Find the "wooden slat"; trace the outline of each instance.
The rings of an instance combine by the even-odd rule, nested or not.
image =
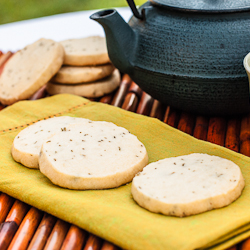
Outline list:
[[[133,81],[130,86],[127,94],[122,105],[122,108],[128,111],[130,111],[135,112],[137,108],[142,94],[142,90],[140,89],[138,85],[136,85]]]
[[[132,82],[131,78],[126,74],[125,74],[122,79],[120,86],[120,87],[117,92],[116,92],[114,97],[111,103],[111,105],[118,107],[121,107],[124,101],[126,95]]]
[[[6,222],[9,222],[14,221],[19,227],[21,223],[26,214],[30,208],[30,206],[16,199],[9,213],[6,218]]]
[[[180,116],[178,111],[170,107],[167,107],[164,119],[164,122],[171,126],[176,128],[178,125],[179,120],[179,116]]]
[[[227,124],[227,128],[225,142],[225,147],[226,147],[236,152],[239,152],[239,145],[240,145],[239,141],[240,125],[240,121],[237,119],[230,119]]]
[[[122,106],[122,109],[126,109],[124,110],[135,112],[136,109],[139,102],[138,96],[134,93],[131,92],[127,94],[125,98],[124,102]]]
[[[4,222],[4,221],[12,206],[14,202],[14,198],[11,197],[4,193],[1,193],[0,198],[0,223]]]
[[[8,60],[9,58],[10,60],[10,58],[13,54],[13,53],[9,51],[10,52],[4,53],[6,54],[1,55],[0,60],[0,76],[2,72],[5,64]]]
[[[27,214],[21,224],[9,246],[8,250],[23,250],[27,249],[28,245],[34,234],[39,224],[42,217],[42,212],[37,209],[33,207],[32,207]]]
[[[37,230],[32,239],[29,245],[28,250],[40,250],[44,249],[44,247],[51,232],[56,222],[56,218],[53,216],[49,215],[45,213],[43,216],[42,220],[39,225]]]
[[[46,85],[43,86],[35,93],[28,99],[31,100],[35,100],[40,99],[46,97],[47,94],[46,89]]]
[[[105,241],[102,246],[101,250],[119,250],[120,248],[111,243],[107,241]]]
[[[1,55],[0,60],[0,68],[13,54],[13,53],[9,51],[6,53]]]
[[[101,98],[100,98],[99,102],[103,103],[110,104],[113,98],[113,93],[106,95]]]
[[[6,107],[6,106],[0,103],[0,111]]]
[[[250,250],[250,238],[246,239],[248,240],[243,241],[240,245],[239,250]]]
[[[68,223],[59,219],[58,219],[52,231],[44,248],[46,250],[58,250],[60,249],[62,245],[66,235],[67,235],[68,230],[70,226]]]
[[[157,100],[154,100],[151,111],[150,112],[149,116],[152,117],[156,118],[160,120],[163,120],[166,109],[166,105],[165,105],[161,103]]]
[[[246,141],[242,141],[240,145],[240,153],[242,153],[242,154],[247,156],[250,157],[250,141],[248,140]]]
[[[193,135],[195,137],[198,139],[205,140],[205,142],[207,138],[208,124],[208,118],[206,117],[201,116],[197,116],[196,119]]]
[[[211,142],[218,145],[224,146],[225,141],[226,129],[226,119],[224,118],[217,117],[213,117],[209,119],[209,124],[207,136],[207,141]]]
[[[148,116],[150,114],[151,110],[154,100],[152,97],[144,92],[143,92],[138,106],[136,112],[136,113],[141,114]]]
[[[86,244],[84,248],[84,250],[100,250],[102,245],[103,241],[102,239],[92,234],[90,234]]]
[[[2,250],[6,250],[8,247],[18,228],[18,227],[17,223],[13,221],[9,221],[9,222],[2,223],[0,227],[0,249]]]
[[[237,250],[237,246],[232,246],[234,247],[230,247],[229,249],[226,250]]]
[[[163,122],[166,123],[168,122],[170,113],[170,106],[167,106],[165,112],[163,116]]]
[[[86,241],[88,236],[87,232],[72,224],[68,232],[61,248],[61,250],[81,250],[83,247]]]
[[[3,223],[2,224],[2,228],[0,231],[0,249],[4,250],[7,249],[15,234],[23,219],[27,212],[29,208],[30,207],[26,204],[16,199],[9,213],[6,218],[5,222]]]
[[[241,123],[240,140],[240,153],[241,153],[245,155],[250,157],[250,114],[242,118]]]
[[[195,121],[195,117],[192,115],[188,113],[184,112],[182,112],[180,116],[179,122],[177,127],[179,130],[191,135],[193,134],[193,130]]]
[[[132,82],[129,88],[129,89],[128,93],[129,92],[135,93],[138,97],[140,99],[143,92],[139,86],[134,82]]]

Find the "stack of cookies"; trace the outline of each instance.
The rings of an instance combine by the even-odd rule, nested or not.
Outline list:
[[[120,83],[120,75],[118,70],[112,65],[108,56],[105,38],[98,36],[93,36],[80,39],[71,39],[60,42],[64,49],[65,53],[63,65],[57,73],[47,85],[47,92],[51,95],[65,93],[73,94],[89,98],[97,98],[110,93],[118,87]]]
[[[32,44],[28,45],[14,54],[6,63],[0,77],[0,102],[5,105],[10,105],[18,101],[28,99],[42,87],[46,84],[47,92],[52,95],[63,93],[67,93],[74,94],[89,98],[97,98],[109,93],[116,89],[120,83],[120,75],[118,70],[114,68],[109,59],[106,47],[105,38],[96,36],[79,39],[74,39],[61,42],[56,42],[52,40],[42,38]]]

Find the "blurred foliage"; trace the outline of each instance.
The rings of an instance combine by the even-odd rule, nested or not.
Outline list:
[[[46,16],[63,13],[94,9],[98,9],[114,7],[121,7],[128,6],[126,0],[0,0],[0,24],[3,24],[18,21],[40,17]],[[135,0],[136,5],[140,5],[147,1],[145,0]]]

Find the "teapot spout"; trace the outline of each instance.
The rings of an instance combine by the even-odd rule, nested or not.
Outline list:
[[[90,16],[91,19],[96,21],[101,24],[105,32],[109,57],[114,66],[120,70],[121,72],[129,74],[132,71],[133,67],[131,63],[131,60],[133,56],[133,52],[136,44],[135,34],[131,27],[128,25],[116,10],[111,9],[107,10],[100,11],[95,13]]]

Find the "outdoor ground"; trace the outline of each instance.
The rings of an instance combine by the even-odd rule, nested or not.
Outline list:
[[[3,24],[23,20],[56,14],[78,11],[94,9],[98,9],[114,7],[121,7],[128,6],[126,0],[0,0],[0,24]],[[140,5],[147,0],[135,0],[136,5]]]

